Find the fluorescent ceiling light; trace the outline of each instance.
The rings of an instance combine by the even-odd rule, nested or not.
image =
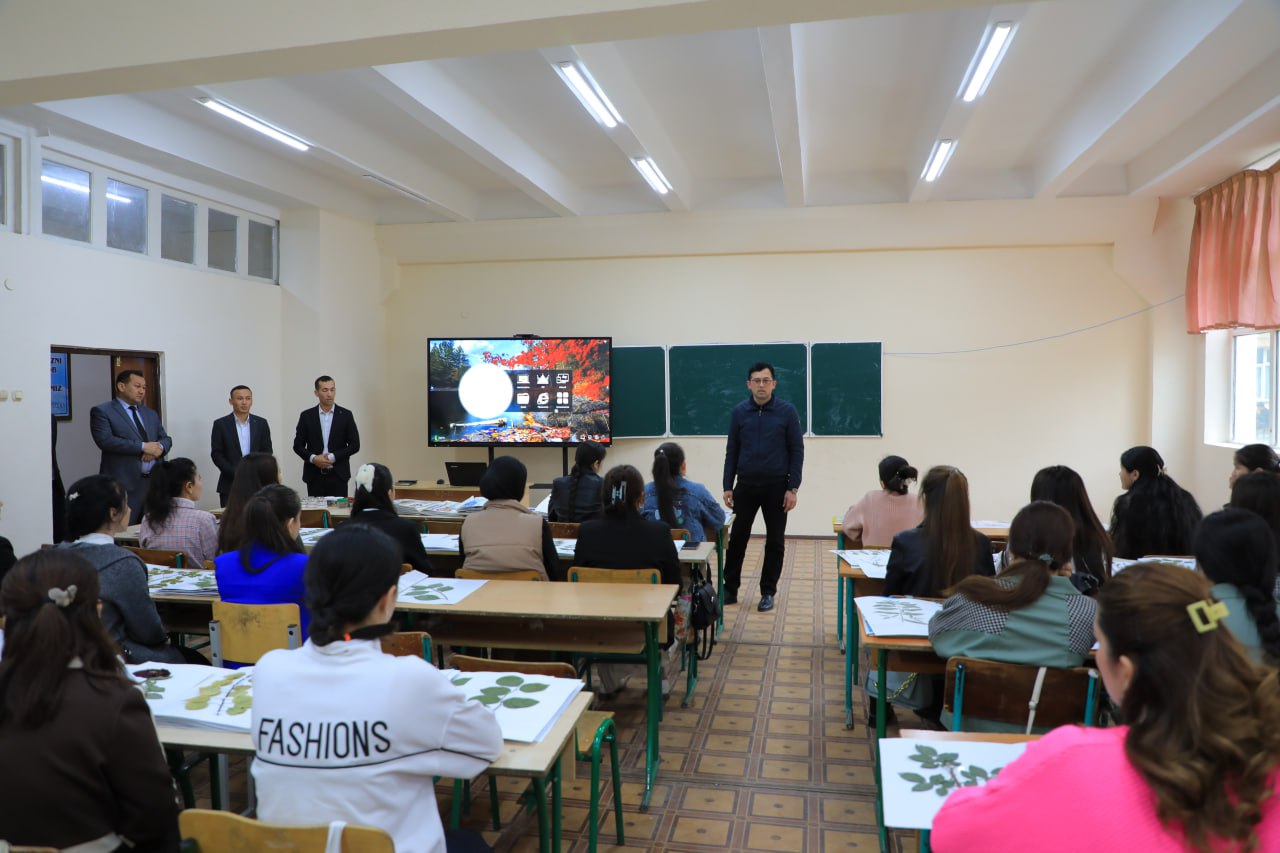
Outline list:
[[[87,186],[70,181],[45,175],[41,175],[41,182],[88,195],[90,190]],[[105,194],[107,199],[126,204],[131,204],[133,200],[124,196],[109,192]]]
[[[622,122],[619,113],[584,67],[574,61],[556,62],[555,67],[563,79],[590,113],[607,128],[613,128]]]
[[[633,158],[632,163],[653,190],[660,195],[666,195],[671,189],[671,185],[659,169],[651,157]]]
[[[362,177],[420,203],[434,207],[434,203],[426,197],[409,189],[389,180],[373,174],[365,173]]]
[[[268,124],[248,114],[215,99],[207,97],[197,98],[197,102],[226,117],[301,152],[307,152],[311,146],[302,140]]]
[[[950,139],[943,139],[936,143],[923,173],[923,181],[928,182],[934,182],[940,175],[945,168],[956,146],[956,140]]]
[[[1013,22],[1000,22],[994,26],[987,38],[985,47],[981,49],[980,57],[973,68],[972,75],[963,92],[963,101],[972,102],[984,92],[1001,60],[1011,40],[1014,28]]]

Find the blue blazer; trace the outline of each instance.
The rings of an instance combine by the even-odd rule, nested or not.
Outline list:
[[[121,482],[130,495],[130,506],[134,504],[133,495],[143,490],[141,456],[143,443],[147,441],[159,441],[166,455],[171,450],[172,441],[166,432],[157,413],[146,406],[137,406],[137,412],[147,435],[141,437],[129,416],[116,399],[94,406],[90,413],[90,430],[92,438],[102,452],[99,474],[110,475]]]
[[[220,472],[216,490],[221,497],[225,498],[230,492],[236,467],[242,456],[234,412],[217,419],[213,422],[211,438],[211,459]],[[249,414],[250,452],[273,453],[273,449],[269,424],[264,418]]]

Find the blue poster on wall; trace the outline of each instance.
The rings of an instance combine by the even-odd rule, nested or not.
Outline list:
[[[68,420],[71,416],[69,353],[51,352],[51,404],[52,416]]]

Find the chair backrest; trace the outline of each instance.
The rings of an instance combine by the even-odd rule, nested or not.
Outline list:
[[[414,570],[412,564],[408,563],[402,563],[400,573],[402,575]]]
[[[580,523],[564,522],[549,522],[550,531],[553,538],[573,539],[577,539],[579,535]]]
[[[380,641],[383,652],[393,656],[420,657],[429,662],[433,661],[431,636],[426,632],[416,631],[398,632],[383,636]]]
[[[211,657],[214,666],[222,666],[225,661],[249,664],[256,663],[264,653],[277,649],[294,649],[300,646],[300,612],[297,604],[240,604],[215,600],[212,604],[212,620],[209,624]]]
[[[1026,725],[1039,666],[1014,664],[955,656],[947,661],[943,707],[953,713],[952,730],[962,730],[965,716],[1009,724]],[[1037,728],[1070,724],[1095,725],[1097,704],[1097,672],[1083,666],[1069,669],[1047,668],[1038,703],[1034,723]]]
[[[642,583],[661,584],[660,570],[651,568],[643,569],[615,569],[593,568],[573,566],[569,568],[567,577],[570,582],[601,583]]]
[[[461,533],[462,521],[434,520],[427,520],[421,523],[420,528],[424,533],[437,534],[457,535]]]
[[[490,571],[464,567],[455,570],[455,577],[460,579],[526,581],[542,581],[543,577],[537,570],[525,569],[506,571]]]
[[[331,519],[329,513],[326,509],[304,509],[300,511],[301,527],[312,528],[329,528],[331,525]]]
[[[476,657],[458,654],[453,654],[448,661],[450,667],[466,672],[514,672],[524,674],[569,678],[579,678],[578,673],[571,662],[549,661],[545,662],[504,660]]]
[[[130,546],[122,546],[127,550],[137,555],[144,563],[179,568],[183,568],[183,552],[178,550],[152,549]]]
[[[180,831],[184,841],[195,841],[197,853],[222,853],[226,851],[272,850],[299,853],[324,853],[329,833],[328,825],[297,827],[262,823],[230,812],[201,809],[186,809],[179,814]],[[394,853],[393,839],[383,830],[365,826],[348,825],[344,828],[341,844],[341,853]]]
[[[212,571],[215,570],[215,564],[213,560],[205,560],[202,564],[201,568]]]
[[[673,541],[688,541],[690,537],[689,530],[682,528],[673,528],[670,530]]]

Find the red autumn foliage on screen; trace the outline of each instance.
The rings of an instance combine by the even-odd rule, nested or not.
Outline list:
[[[511,357],[504,357],[491,352],[483,352],[482,357],[485,362],[492,363],[511,369],[555,369],[570,370],[574,375],[573,392],[576,397],[597,401],[607,400],[609,389],[609,378],[607,374],[608,350],[606,341],[602,339],[566,338],[562,339],[543,339],[525,342],[525,351]]]

